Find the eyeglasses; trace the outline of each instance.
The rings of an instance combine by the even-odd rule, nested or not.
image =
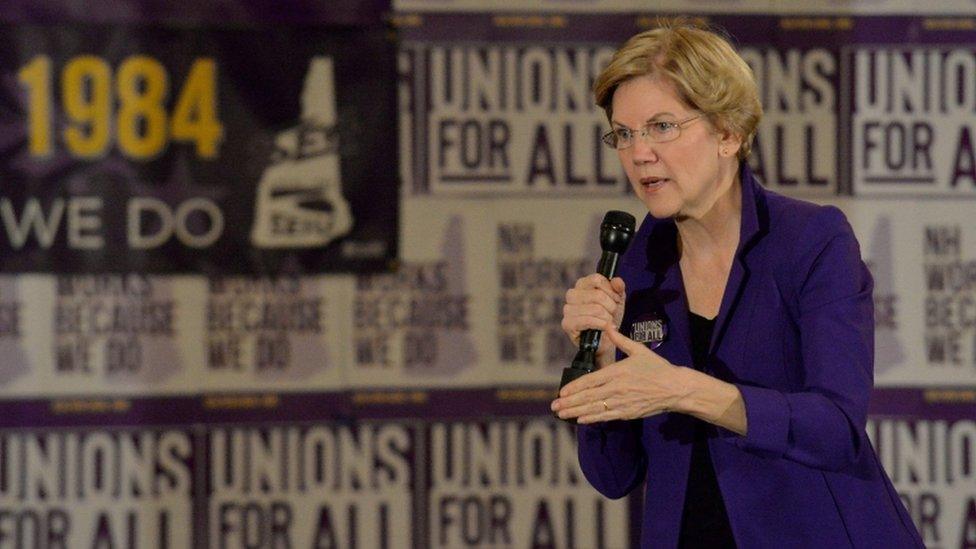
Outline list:
[[[682,126],[704,115],[700,113],[689,118],[679,121],[654,121],[644,125],[639,130],[640,137],[647,142],[661,143],[676,140],[680,135]],[[619,150],[626,149],[634,144],[634,136],[637,131],[626,127],[617,127],[602,136],[602,141],[610,147]]]

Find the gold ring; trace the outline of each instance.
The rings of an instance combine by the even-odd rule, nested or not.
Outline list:
[[[609,411],[610,409],[610,408],[607,403],[606,400],[603,400],[602,403],[605,409],[605,411]]]

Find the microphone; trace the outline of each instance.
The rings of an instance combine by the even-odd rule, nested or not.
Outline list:
[[[602,252],[597,268],[597,273],[601,274],[611,280],[616,274],[619,258],[626,250],[634,233],[636,221],[634,217],[627,212],[610,210],[606,213],[600,228],[600,241]],[[602,331],[594,329],[583,330],[580,337],[579,350],[570,367],[564,368],[560,385],[560,389],[572,381],[586,374],[596,370],[596,352],[600,344]]]

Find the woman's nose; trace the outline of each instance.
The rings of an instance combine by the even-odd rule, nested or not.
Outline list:
[[[639,134],[634,137],[632,156],[633,154],[633,160],[638,163],[655,162],[658,160],[658,155],[656,149],[657,144],[652,142],[643,135]]]

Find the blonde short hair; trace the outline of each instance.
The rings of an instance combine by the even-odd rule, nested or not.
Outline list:
[[[740,137],[743,141],[737,155],[740,160],[747,158],[762,114],[758,91],[752,70],[726,39],[712,31],[679,20],[633,36],[616,51],[608,65],[594,82],[595,103],[605,110],[608,119],[612,119],[612,101],[614,93],[620,85],[631,78],[648,75],[659,76],[673,84],[681,100],[691,107],[704,113],[717,129]]]

